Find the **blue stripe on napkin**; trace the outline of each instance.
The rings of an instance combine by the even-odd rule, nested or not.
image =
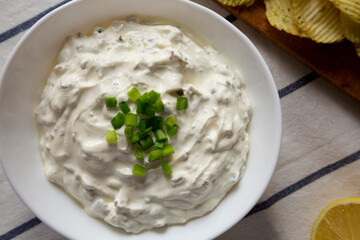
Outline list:
[[[70,2],[70,0],[65,0],[49,8],[30,19],[0,34],[0,43],[1,43],[13,37],[21,32],[22,32],[28,29],[33,25],[40,19],[48,13],[57,8],[67,3],[68,2]]]
[[[334,163],[322,168],[319,170],[313,173],[275,194],[266,200],[258,204],[250,211],[246,217],[254,214],[258,212],[266,209],[270,207],[277,202],[307,185],[328,174],[338,169],[356,161],[360,159],[360,150]]]

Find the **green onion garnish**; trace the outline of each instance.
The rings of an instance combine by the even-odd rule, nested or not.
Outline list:
[[[125,101],[119,103],[119,107],[120,107],[124,114],[126,114],[130,112],[130,108],[129,107]]]
[[[146,92],[138,99],[143,103],[149,103],[150,97],[148,92]]]
[[[176,133],[178,129],[178,125],[175,124],[175,125],[170,128],[167,130],[167,134],[171,137],[173,137]]]
[[[133,134],[134,126],[128,125],[130,126],[126,126],[124,130],[125,135],[130,139],[132,138]]]
[[[111,121],[111,123],[114,129],[118,129],[122,127],[122,126],[125,122],[125,117],[120,111]]]
[[[156,138],[156,140],[160,142],[160,141],[164,141],[168,139],[164,131],[160,129],[157,129],[154,134]]]
[[[177,97],[177,101],[176,108],[178,111],[187,109],[187,98],[185,97]]]
[[[163,156],[166,156],[174,153],[174,151],[171,145],[172,144],[165,144],[164,148],[162,149],[163,153]]]
[[[164,117],[161,117],[160,120],[159,125],[159,129],[163,129],[164,127],[163,128],[164,124]]]
[[[164,105],[161,99],[157,99],[154,104],[154,105],[156,108],[156,112],[160,112],[164,110]]]
[[[139,91],[134,87],[127,93],[127,94],[132,101],[135,102],[136,102],[141,95]]]
[[[106,137],[106,141],[109,143],[117,143],[117,137],[116,130],[107,130]]]
[[[141,134],[147,133],[153,130],[152,126],[149,127],[145,129],[146,130],[141,131]]]
[[[170,175],[172,172],[171,168],[168,162],[166,161],[161,164],[161,169],[162,167],[163,171],[166,175]]]
[[[134,152],[135,156],[138,160],[144,160],[144,157],[142,151],[140,147],[136,147]]]
[[[163,149],[165,144],[165,141],[159,142],[156,140],[154,145],[156,148]]]
[[[146,119],[146,125],[147,127],[151,126],[153,127],[153,131],[157,131],[155,130],[164,128],[162,126],[162,120],[163,118],[159,116],[155,116],[153,117],[152,117],[148,119]]]
[[[153,117],[154,116],[156,111],[156,107],[154,105],[147,103],[145,103],[144,106],[144,114],[150,117]]]
[[[157,92],[153,90],[152,89],[149,93],[149,102],[151,103],[155,103],[158,98],[160,97],[160,93]]]
[[[139,141],[140,140],[140,136],[136,134],[135,134],[130,138],[130,142],[133,144]]]
[[[125,116],[125,123],[128,127],[128,125],[135,126],[137,125],[137,114],[129,113],[128,112]]]
[[[141,165],[139,164],[135,164],[132,170],[132,172],[134,175],[143,176],[144,176],[145,173],[147,169],[146,166]]]
[[[154,143],[151,136],[147,135],[147,136],[139,141],[139,143],[141,146],[143,150],[147,150],[149,148],[154,145]]]
[[[164,104],[161,99],[161,94],[153,90],[152,90],[141,95],[139,91],[134,86],[127,94],[131,100],[137,104],[136,114],[132,113],[126,101],[119,102],[119,107],[123,111],[118,113],[111,121],[112,126],[116,129],[121,128],[125,123],[126,125],[124,133],[132,144],[137,144],[134,147],[134,155],[139,160],[144,160],[144,156],[143,151],[145,151],[155,145],[155,150],[150,151],[148,158],[149,163],[174,153],[174,150],[170,144],[166,144],[167,138],[175,135],[178,129],[177,120],[174,116],[170,116],[165,121],[164,117],[154,115],[164,110]],[[147,170],[146,166],[139,164],[135,164],[132,170],[133,175],[143,176]],[[183,110],[187,109],[187,97],[177,97],[176,110]],[[117,134],[115,130],[107,130],[106,139],[108,143],[117,143]],[[106,108],[116,108],[117,104],[116,97],[105,97]],[[173,174],[168,161],[164,161],[161,166],[165,174],[168,175]],[[155,143],[154,143],[151,133],[152,131],[156,139]],[[164,129],[164,128],[164,122],[167,127],[167,136]],[[135,134],[136,128],[138,130]]]
[[[152,162],[159,159],[163,156],[163,150],[161,149],[156,149],[158,150],[154,150],[150,152],[148,159],[149,162]]]
[[[147,133],[152,131],[152,127],[148,127],[150,128],[147,128],[143,130],[141,130],[135,133],[137,135],[138,135],[140,140],[146,137],[147,136],[146,132]]]
[[[144,114],[144,107],[143,103],[139,100],[137,103],[137,107],[136,112],[138,114]]]
[[[137,125],[137,127],[141,130],[139,131],[144,131],[146,129],[147,123],[146,125],[147,119],[140,119]]]
[[[165,125],[169,127],[169,128],[173,126],[174,126],[177,121],[177,119],[173,116],[168,117],[165,121]]]
[[[117,102],[116,97],[105,97],[105,103],[107,108],[116,108]]]

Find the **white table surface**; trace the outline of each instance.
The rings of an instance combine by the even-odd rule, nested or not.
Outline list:
[[[242,22],[231,17],[229,13],[210,0],[196,0],[194,1],[211,9],[228,19],[253,42],[263,56],[273,75],[281,100],[283,119],[283,134],[279,160],[273,177],[266,191],[256,206],[247,217],[216,239],[254,239],[258,240],[265,239],[288,240],[309,239],[312,225],[318,214],[328,203],[335,200],[348,197],[360,197],[360,138],[360,103],[349,97],[325,80],[319,77],[308,68]],[[25,206],[13,191],[1,169],[0,170],[0,240],[17,239],[32,239],[43,240],[64,238],[37,219],[31,211]],[[0,0],[0,70],[14,47],[29,27],[47,12],[64,3],[60,0]]]

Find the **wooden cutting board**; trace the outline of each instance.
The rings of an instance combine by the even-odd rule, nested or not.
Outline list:
[[[322,44],[316,43],[311,40],[291,35],[272,27],[267,20],[265,13],[265,6],[262,0],[257,0],[251,7],[231,7],[223,5],[215,0],[221,7],[222,7],[228,11],[233,15],[247,24],[275,43],[312,69],[321,76],[329,81],[341,89],[354,98],[360,101],[360,59],[356,54],[352,43],[347,41],[335,44]]]

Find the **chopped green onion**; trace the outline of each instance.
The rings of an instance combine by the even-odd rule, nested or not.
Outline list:
[[[172,172],[171,168],[168,162],[166,161],[162,163],[161,166],[161,167],[163,171],[166,175],[170,175]]]
[[[175,124],[175,125],[170,128],[167,130],[167,134],[171,137],[172,137],[176,134],[178,127],[179,126]]]
[[[147,123],[147,119],[140,119],[137,125],[137,127],[141,130],[139,131],[144,131],[146,129]]]
[[[167,136],[171,137],[175,135],[178,129],[177,120],[174,116],[170,116],[165,121],[164,117],[154,115],[164,110],[164,104],[161,98],[161,94],[153,90],[152,90],[141,95],[139,91],[134,86],[127,94],[131,100],[137,104],[136,114],[132,114],[127,102],[123,101],[118,104],[124,115],[120,112],[110,121],[114,128],[114,129],[118,129],[122,127],[122,125],[126,124],[124,132],[127,137],[132,144],[136,144],[138,146],[134,146],[134,155],[139,160],[144,160],[144,156],[143,151],[145,151],[155,145],[155,150],[149,152],[148,162],[152,162],[166,156],[174,153],[174,150],[170,144],[166,144]],[[140,176],[144,176],[147,170],[146,166],[139,164],[135,164],[132,170],[132,174]],[[176,110],[182,110],[187,109],[187,97],[177,97]],[[117,135],[116,130],[108,130],[106,136],[107,143],[117,143]],[[117,104],[117,101],[115,97],[105,97],[106,108],[115,108]],[[168,162],[166,161],[161,164],[164,173],[168,175],[172,174],[172,171]],[[152,130],[156,139],[155,144],[151,134],[149,134]],[[167,135],[164,130],[164,122],[167,127]],[[142,115],[139,120],[138,119],[138,114]],[[139,130],[135,133],[136,126]]]
[[[163,118],[159,116],[155,116],[153,117],[152,117],[148,119],[146,119],[146,125],[147,127],[152,126],[154,132],[155,131],[158,129],[162,129],[161,121]]]
[[[109,143],[117,143],[117,137],[116,130],[107,130],[106,137],[106,141]]]
[[[154,134],[156,138],[157,141],[164,141],[168,139],[164,131],[160,129],[157,129]]]
[[[125,101],[119,103],[119,107],[120,107],[124,114],[126,114],[130,112],[130,108],[129,107]]]
[[[162,149],[156,149],[158,150],[154,150],[150,152],[148,159],[149,162],[152,162],[159,159],[163,156],[163,152]]]
[[[146,166],[141,165],[139,164],[135,164],[132,170],[132,172],[134,175],[143,176],[144,176],[144,175],[147,170]]]
[[[125,116],[125,123],[128,127],[128,125],[135,126],[137,125],[137,114],[129,113],[128,112]]]
[[[122,126],[125,122],[125,117],[120,111],[111,121],[111,123],[114,128],[114,129],[118,129],[122,127]]]
[[[177,121],[177,119],[173,116],[168,117],[165,121],[165,125],[169,127],[169,128],[173,126],[174,126]]]
[[[164,148],[162,149],[163,153],[163,156],[166,156],[174,153],[174,151],[171,145],[172,144],[165,144]]]
[[[149,103],[150,97],[148,92],[146,92],[138,99],[143,103]]]
[[[160,112],[164,110],[164,105],[161,99],[157,99],[154,104],[154,105],[156,108],[156,112]]]
[[[139,141],[139,143],[143,149],[143,150],[147,150],[149,148],[154,145],[154,143],[151,136],[147,135],[146,137]]]
[[[142,134],[147,133],[153,130],[152,126],[151,126],[147,128],[140,133]]]
[[[143,139],[144,138],[148,136],[149,135],[145,133],[147,133],[153,130],[152,129],[150,126],[149,128],[147,128],[141,131],[142,130],[140,130],[136,132],[133,137],[134,139],[135,142],[137,138],[138,140],[138,141]],[[134,136],[138,136],[136,137],[134,137]]]
[[[152,127],[148,127],[150,128],[147,128],[143,130],[141,130],[135,133],[135,134],[139,136],[140,140],[146,137],[147,136],[146,132],[147,133],[152,131]]]
[[[137,108],[136,113],[139,114],[144,114],[144,107],[143,103],[139,100],[137,103]]]
[[[115,108],[117,104],[117,102],[116,97],[105,97],[105,103],[107,108]]]
[[[132,101],[135,102],[136,102],[141,95],[139,91],[134,87],[127,93],[127,94]]]
[[[134,152],[135,156],[138,160],[144,160],[144,157],[142,151],[140,147],[136,147]]]
[[[152,89],[149,93],[149,102],[151,103],[155,103],[158,98],[160,97],[160,93],[157,92],[153,90]]]
[[[156,148],[163,149],[165,144],[165,141],[159,142],[156,140],[154,145]]]
[[[164,117],[160,117],[159,129],[163,129],[164,121]]]
[[[179,110],[183,110],[187,109],[187,98],[185,97],[177,97],[177,101],[176,108],[179,112]]]
[[[130,126],[126,126],[124,130],[125,135],[130,139],[132,138],[133,134],[133,132],[134,126],[128,125]]]
[[[156,111],[156,107],[154,105],[147,103],[145,103],[144,106],[144,114],[150,117],[153,117],[154,116]]]
[[[135,134],[131,137],[130,142],[133,144],[139,141],[140,140],[140,136],[136,134]]]

